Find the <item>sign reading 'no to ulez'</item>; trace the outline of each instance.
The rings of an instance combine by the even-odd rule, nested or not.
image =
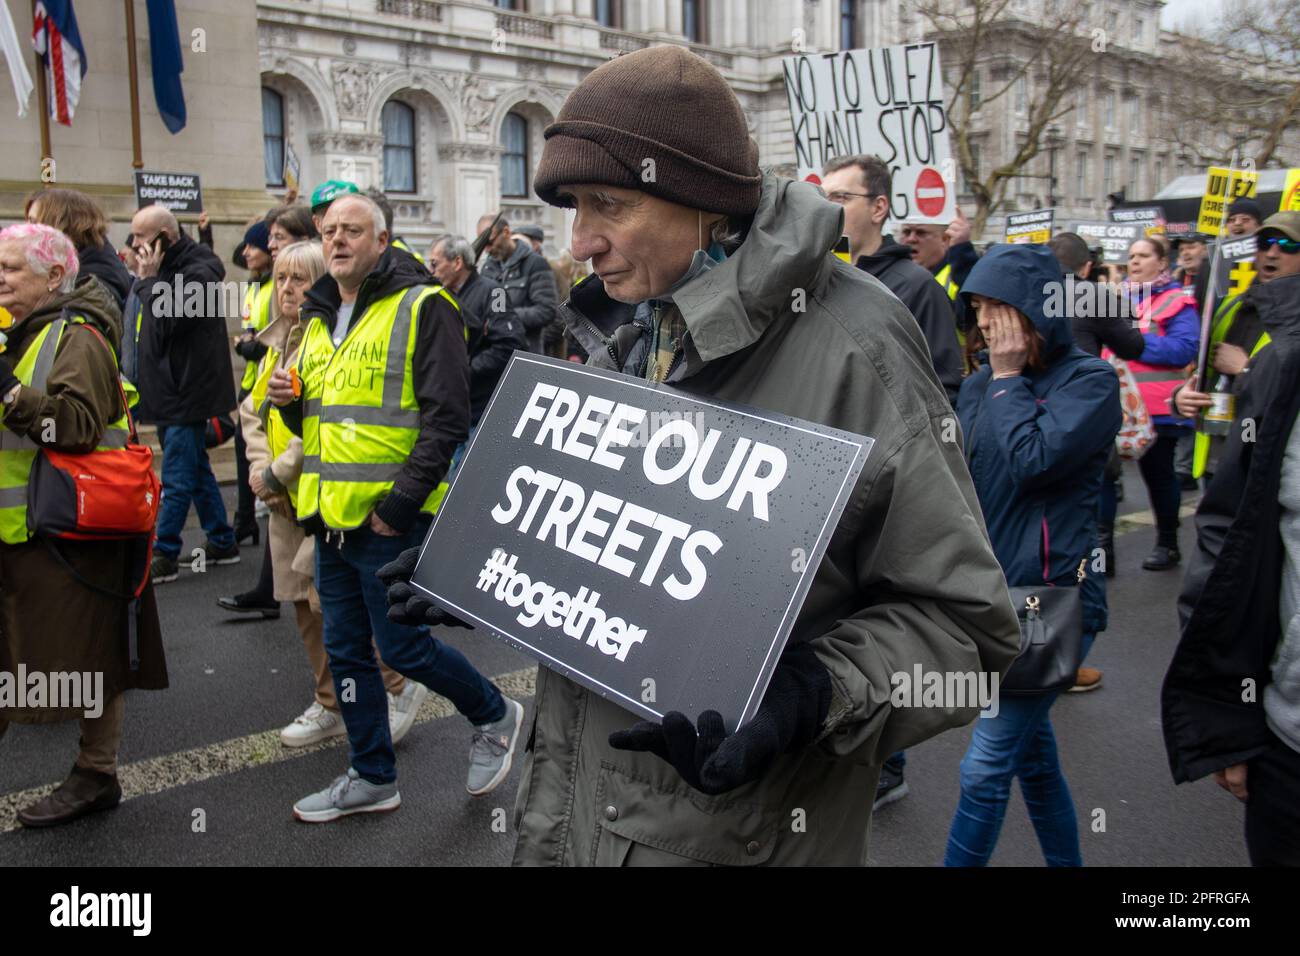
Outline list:
[[[783,59],[783,73],[792,125],[798,179],[819,182],[825,163],[838,155],[864,154],[877,156],[892,169],[891,217],[896,220],[951,222],[955,208],[955,166],[951,158],[939,49],[935,43],[919,43],[871,49],[794,55]]]
[[[753,717],[873,440],[765,411],[738,407],[629,377],[517,352],[497,388],[428,534],[412,583],[463,619],[512,644],[551,668],[639,715],[658,719],[673,709],[696,719],[704,710],[717,710],[730,730]]]

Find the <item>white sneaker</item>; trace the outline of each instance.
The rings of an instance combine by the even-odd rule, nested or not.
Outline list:
[[[401,695],[388,694],[388,709],[391,739],[394,746],[406,735],[414,724],[419,710],[429,692],[426,686],[408,678]]]
[[[346,729],[340,715],[326,709],[318,702],[314,701],[307,709],[289,725],[282,729],[280,736],[283,745],[290,747],[304,747],[332,737],[345,735]]]

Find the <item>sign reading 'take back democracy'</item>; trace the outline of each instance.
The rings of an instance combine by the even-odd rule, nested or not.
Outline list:
[[[717,710],[730,730],[753,717],[873,440],[768,412],[732,406],[626,376],[517,352],[506,370],[431,528],[411,583],[460,616],[638,715],[655,718],[675,709],[694,719],[704,710]]]

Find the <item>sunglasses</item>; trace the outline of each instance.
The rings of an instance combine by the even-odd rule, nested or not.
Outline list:
[[[1257,242],[1262,249],[1266,249],[1271,246],[1276,245],[1281,252],[1288,254],[1293,254],[1300,253],[1300,241],[1285,237],[1269,235],[1271,236],[1258,238]]]

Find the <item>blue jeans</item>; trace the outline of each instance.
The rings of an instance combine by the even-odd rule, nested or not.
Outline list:
[[[365,527],[342,534],[342,543],[316,536],[316,581],[324,622],[324,643],[349,741],[351,765],[362,777],[377,785],[396,780],[396,767],[388,720],[387,694],[372,648],[371,635],[388,667],[449,699],[470,722],[479,726],[501,720],[507,709],[500,691],[478,672],[460,652],[431,637],[427,630],[393,623],[388,619],[386,589],[375,572],[408,548],[421,545],[430,523],[425,515],[407,534],[395,537],[381,536]]]
[[[1005,815],[1013,778],[1019,777],[1022,794],[1048,866],[1082,866],[1077,819],[1070,791],[1061,768],[1048,712],[1060,692],[1028,696],[1000,695],[998,716],[977,719],[970,746],[960,765],[961,795],[951,826],[944,858],[944,866],[971,867],[986,865],[993,854]],[[1084,657],[1090,648],[1095,634],[1084,634]]]
[[[156,552],[174,560],[178,558],[182,543],[181,534],[192,502],[203,529],[216,548],[225,549],[234,546],[234,534],[228,522],[226,508],[209,461],[205,445],[205,422],[195,424],[168,425],[158,427],[158,437],[163,450],[162,475],[162,498],[157,526]]]

